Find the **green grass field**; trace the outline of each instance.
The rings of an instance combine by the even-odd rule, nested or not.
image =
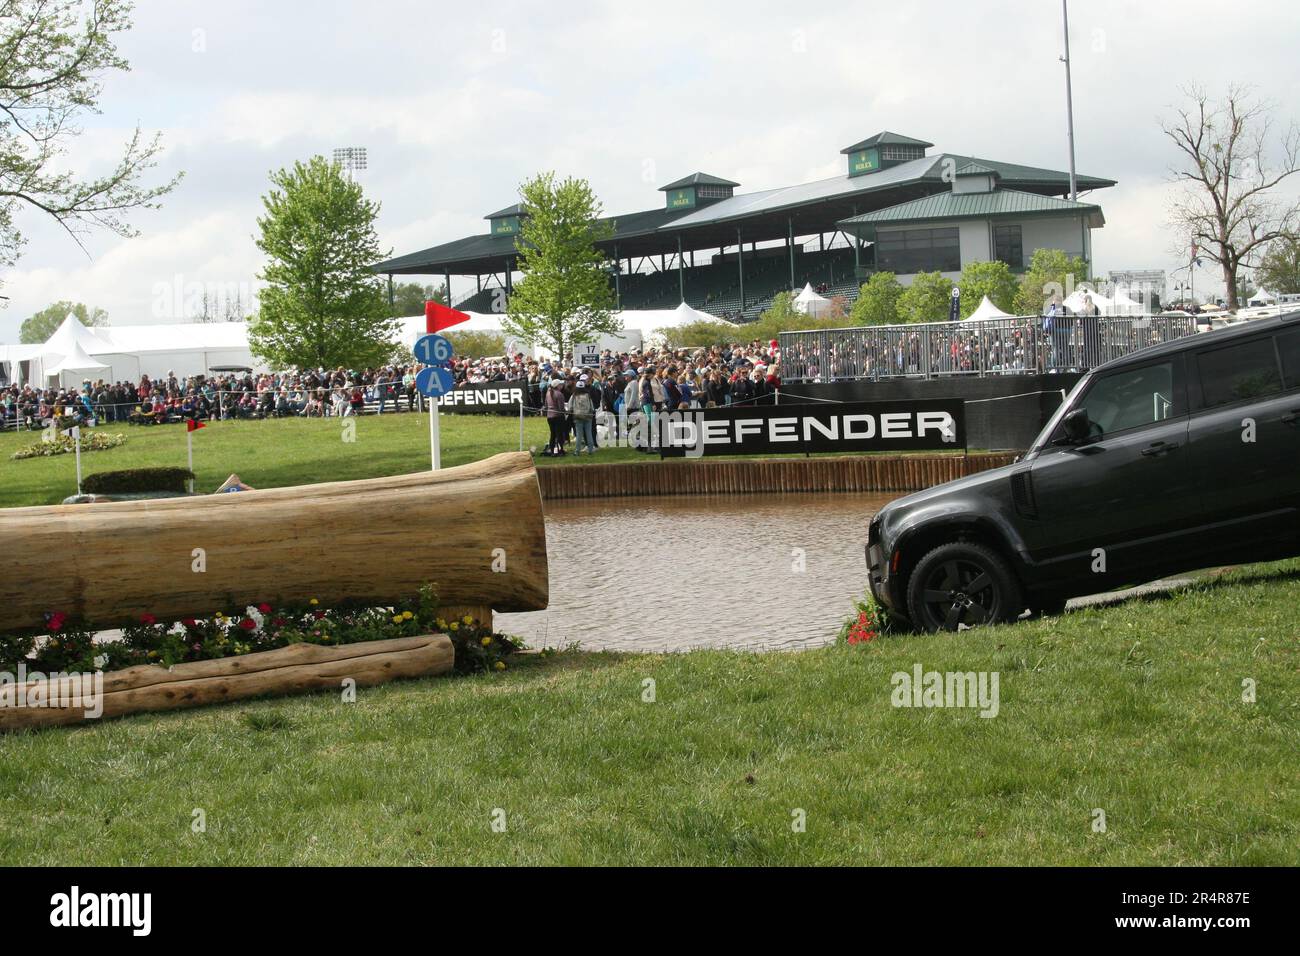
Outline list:
[[[214,422],[194,434],[196,492],[212,492],[233,472],[256,489],[330,481],[369,478],[420,471],[429,468],[429,420],[422,414],[401,413],[352,419],[282,419]],[[15,460],[9,457],[17,448],[40,440],[40,433],[0,433],[0,507],[55,504],[77,491],[74,455]],[[137,426],[121,424],[100,427],[104,431],[126,435],[127,443],[114,449],[83,454],[83,476],[100,471],[159,466],[186,466],[186,433],[181,425]],[[520,448],[518,418],[484,415],[441,415],[442,466],[463,464]],[[626,447],[602,447],[594,458],[571,455],[556,459],[535,456],[538,467],[573,467],[589,463],[659,460]],[[545,420],[531,415],[525,421],[523,449],[543,450],[549,438]],[[345,441],[344,423],[354,423],[353,441]],[[684,459],[669,459],[668,465],[690,464]]]
[[[526,659],[504,675],[418,680],[362,691],[353,705],[326,694],[124,719],[93,726],[13,735],[0,741],[0,846],[11,860],[38,846],[41,862],[63,864],[976,864],[1300,864],[1300,790],[1295,786],[1300,733],[1299,561],[1237,571],[1173,595],[953,636],[888,637],[863,646],[764,655],[718,652],[659,655],[564,654]],[[988,720],[970,710],[893,708],[890,675],[918,664],[926,670],[999,672],[1000,713]],[[1243,703],[1242,681],[1256,681],[1257,703]],[[191,831],[196,808],[205,813],[206,832]],[[642,701],[647,679],[655,682],[655,703]],[[1105,811],[1106,832],[1093,831],[1096,810]],[[805,833],[791,828],[799,811],[806,815]]]

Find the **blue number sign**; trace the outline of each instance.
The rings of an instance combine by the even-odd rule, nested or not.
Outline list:
[[[424,365],[443,365],[449,362],[453,355],[453,349],[451,344],[445,337],[435,334],[426,334],[418,339],[413,348],[414,355]]]

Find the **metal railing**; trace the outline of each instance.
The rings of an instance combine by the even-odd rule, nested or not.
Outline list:
[[[1070,316],[1047,319],[1041,316],[1009,317],[987,320],[866,327],[780,333],[782,380],[816,382],[906,377],[977,376],[1027,374],[1088,369],[1152,345],[1194,334],[1197,330],[1195,316]]]

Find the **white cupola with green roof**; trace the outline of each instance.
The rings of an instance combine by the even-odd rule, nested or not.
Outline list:
[[[853,177],[873,173],[885,168],[925,157],[927,149],[933,147],[932,143],[895,133],[883,131],[840,151],[848,157],[848,176]]]
[[[666,209],[674,209],[687,210],[732,197],[735,189],[740,184],[712,175],[698,172],[659,188],[666,193]]]

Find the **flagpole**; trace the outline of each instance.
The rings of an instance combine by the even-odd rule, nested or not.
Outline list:
[[[187,423],[186,433],[187,439],[187,459],[188,469],[193,475],[193,460],[192,437],[193,432],[188,422]],[[194,491],[194,480],[192,476],[188,481],[189,491],[192,495]]]
[[[82,477],[80,437],[80,426],[74,426],[73,431],[75,446],[76,474],[76,480],[77,494],[81,495]]]

